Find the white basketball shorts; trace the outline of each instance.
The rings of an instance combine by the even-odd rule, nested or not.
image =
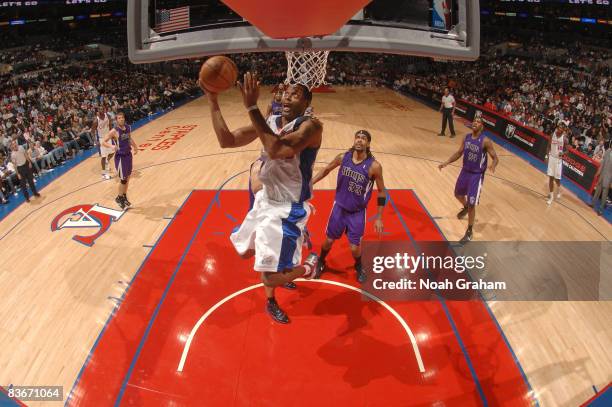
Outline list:
[[[249,211],[238,230],[232,233],[230,238],[237,252],[242,255],[250,249],[255,249],[255,261],[254,270],[262,272],[279,272],[293,268],[301,263],[304,236],[303,232],[312,210],[308,203],[283,203],[272,201],[266,198],[263,190],[256,193],[253,208]]]
[[[561,179],[562,171],[562,160],[561,158],[549,157],[548,162],[548,167],[547,172],[548,176],[554,177],[556,179]]]

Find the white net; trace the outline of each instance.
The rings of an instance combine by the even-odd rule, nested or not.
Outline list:
[[[286,51],[286,56],[288,65],[286,82],[290,84],[302,84],[311,89],[319,86],[325,84],[327,60],[330,51],[306,51],[302,52]]]

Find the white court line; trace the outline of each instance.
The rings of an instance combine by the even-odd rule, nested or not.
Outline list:
[[[320,279],[305,280],[300,278],[294,281],[300,281],[324,283],[343,287],[360,293],[377,302],[387,309],[399,322],[406,332],[410,339],[415,356],[421,373],[425,372],[423,361],[414,335],[410,328],[403,318],[390,306],[378,297],[359,288],[346,284],[330,280]],[[246,292],[263,286],[263,284],[259,283],[240,290],[224,298],[209,309],[198,321],[192,329],[184,347],[177,371],[182,373],[189,350],[193,339],[196,333],[205,320],[218,308],[226,302],[237,296]]]

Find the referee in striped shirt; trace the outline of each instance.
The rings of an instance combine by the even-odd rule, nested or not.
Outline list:
[[[444,94],[441,99],[440,112],[441,110],[443,115],[442,124],[442,131],[437,135],[441,136],[445,136],[446,127],[448,122],[451,134],[451,138],[455,137],[456,135],[454,127],[453,118],[454,113],[456,104],[455,99],[447,86],[444,90]]]
[[[17,144],[17,141],[13,140],[11,144],[11,159],[17,170],[17,176],[20,182],[20,185],[26,201],[30,203],[29,195],[26,184],[29,184],[31,190],[34,196],[39,197],[41,196],[37,191],[34,182],[32,171],[32,163],[31,158],[26,150],[21,146]]]

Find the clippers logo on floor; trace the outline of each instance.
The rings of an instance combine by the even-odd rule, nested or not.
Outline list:
[[[72,239],[87,246],[92,246],[99,237],[109,229],[113,221],[116,222],[122,217],[125,212],[97,205],[84,204],[75,206],[67,209],[63,211],[53,219],[50,230],[55,231],[66,228],[98,228],[94,234],[86,235],[76,234]]]

